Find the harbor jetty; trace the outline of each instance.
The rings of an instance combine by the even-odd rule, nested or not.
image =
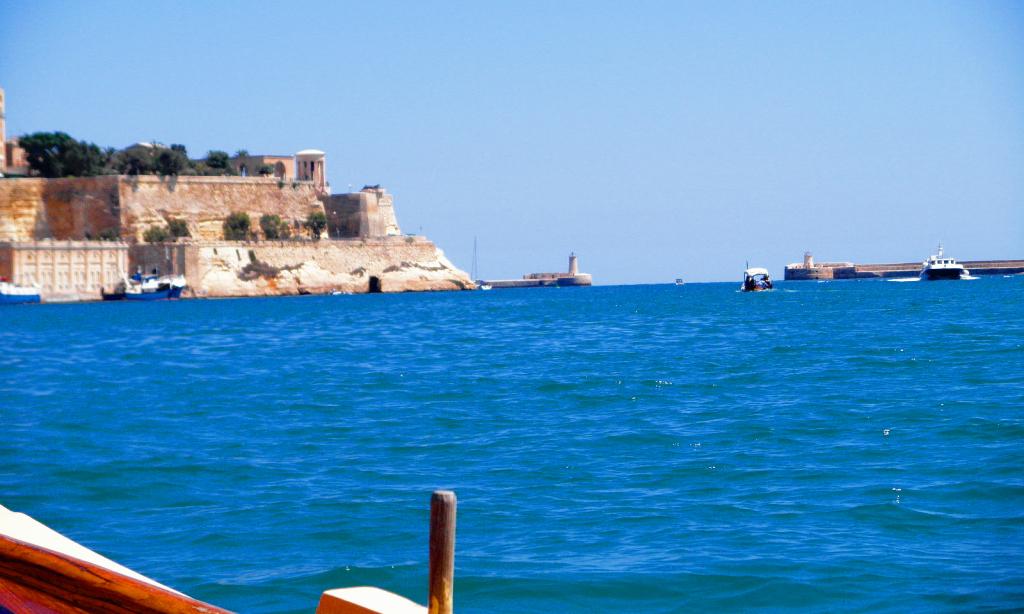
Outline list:
[[[803,262],[789,264],[785,267],[784,280],[829,280],[852,279],[893,278],[910,278],[919,276],[923,267],[923,262],[913,262],[878,264],[857,264],[850,262],[815,262],[811,252],[805,252]],[[1024,273],[1024,258],[1015,260],[984,260],[960,261],[963,266],[970,271],[971,275],[1003,275]]]
[[[479,286],[488,285],[495,289],[546,287],[587,286],[592,286],[592,275],[585,273],[579,273],[577,256],[572,252],[569,257],[569,267],[567,272],[547,273],[535,273],[525,274],[522,279],[502,280],[480,280],[476,282]]]

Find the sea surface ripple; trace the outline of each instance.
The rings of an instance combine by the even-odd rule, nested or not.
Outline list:
[[[239,612],[311,612],[325,588],[374,584],[425,603],[429,492],[452,487],[459,496],[455,597],[459,612],[543,612],[733,610],[953,611],[1024,608],[1024,277],[945,283],[891,284],[882,282],[784,283],[773,293],[740,294],[735,283],[419,294],[12,307],[0,311],[0,504],[29,514],[75,540],[178,590]]]

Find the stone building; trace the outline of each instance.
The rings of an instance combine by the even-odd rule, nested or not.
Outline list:
[[[128,245],[124,242],[43,240],[20,242],[0,242],[0,277],[4,277],[19,285],[39,285],[42,298],[46,301],[99,300],[103,288],[111,288],[121,280],[128,269]]]
[[[6,162],[6,134],[5,111],[5,93],[2,87],[0,90],[0,175],[3,175],[7,165]]]
[[[328,221],[328,236],[333,239],[398,236],[402,234],[397,222],[392,195],[380,186],[365,186],[359,193],[333,194],[327,198],[324,205]]]
[[[288,155],[271,155],[259,154],[231,158],[231,165],[238,175],[244,177],[253,177],[261,175],[260,170],[269,167],[271,176],[284,181],[292,181],[295,177],[295,157]]]
[[[18,139],[6,140],[5,91],[0,87],[0,177],[7,175],[28,175],[28,161],[24,150],[18,146]]]
[[[299,181],[307,181],[312,182],[314,186],[320,194],[326,195],[329,185],[326,179],[325,152],[313,149],[307,149],[299,152],[295,155],[296,172],[296,176]]]

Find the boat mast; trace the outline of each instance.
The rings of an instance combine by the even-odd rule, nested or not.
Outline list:
[[[474,236],[473,259],[472,261],[471,278],[474,282],[476,281],[478,272],[477,269],[478,264],[477,261],[477,238],[478,237]]]

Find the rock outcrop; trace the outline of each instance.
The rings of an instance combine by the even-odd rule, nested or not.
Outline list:
[[[385,237],[374,239],[325,240],[317,242],[203,242],[169,245],[137,245],[132,248],[132,260],[147,270],[157,268],[164,272],[185,274],[192,296],[203,297],[262,296],[329,293],[335,291],[350,293],[455,290],[473,289],[475,285],[466,273],[454,266],[432,242],[421,237]]]

